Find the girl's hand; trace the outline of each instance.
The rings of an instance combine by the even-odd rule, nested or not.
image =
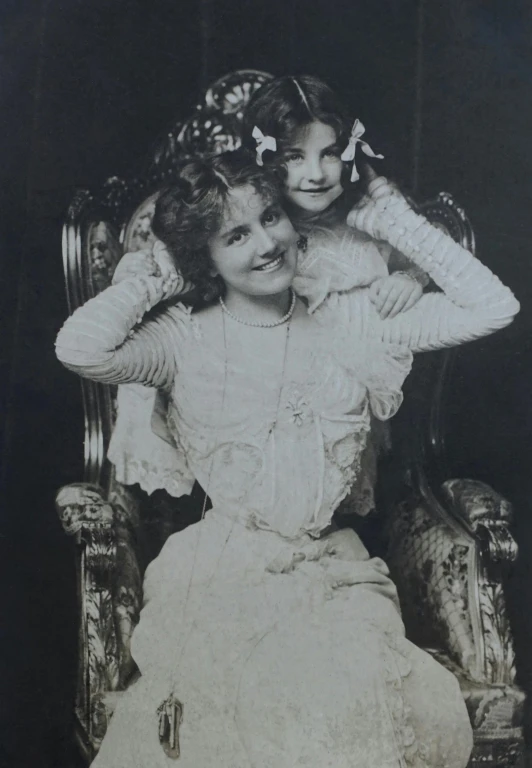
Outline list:
[[[395,273],[376,280],[370,285],[370,298],[379,313],[381,319],[392,318],[398,314],[407,311],[417,303],[423,294],[423,289],[420,283],[412,277],[403,273]]]

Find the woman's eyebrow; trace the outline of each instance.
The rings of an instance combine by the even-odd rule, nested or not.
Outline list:
[[[236,226],[231,228],[227,230],[220,232],[218,236],[221,238],[226,238],[236,233],[244,232],[246,228],[244,225],[238,225]]]
[[[262,216],[266,215],[269,213],[277,211],[281,208],[281,206],[280,202],[274,201],[272,201],[265,207],[262,213]]]

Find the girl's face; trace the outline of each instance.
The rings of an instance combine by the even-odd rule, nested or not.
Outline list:
[[[230,193],[220,229],[208,242],[215,273],[221,276],[226,286],[227,298],[234,292],[248,296],[271,296],[283,293],[290,287],[296,271],[298,250],[297,245],[298,236],[286,214],[277,202],[268,202],[251,185],[233,189]]]
[[[299,208],[312,213],[318,213],[327,209],[343,192],[341,182],[343,163],[340,158],[343,148],[338,147],[336,133],[332,127],[316,121],[304,127],[297,133],[291,146],[285,151],[283,160],[287,170],[287,177],[285,183],[285,192],[289,200]]]

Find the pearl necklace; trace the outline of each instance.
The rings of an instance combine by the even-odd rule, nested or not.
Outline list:
[[[254,327],[269,328],[275,327],[284,324],[291,318],[295,308],[296,302],[296,293],[291,289],[292,298],[290,306],[286,314],[278,320],[271,322],[255,322],[247,321],[237,316],[230,311],[221,297],[219,298],[219,302],[223,311],[234,320],[242,324]]]

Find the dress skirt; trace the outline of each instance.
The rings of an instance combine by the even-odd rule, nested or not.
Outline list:
[[[201,522],[169,538],[159,557],[149,566],[145,581],[145,604],[131,647],[142,676],[120,699],[93,768],[366,768],[465,768],[472,748],[472,730],[457,680],[423,651],[406,640],[394,586],[382,559],[370,558],[362,544],[349,550],[304,535],[290,542],[273,532],[254,529],[213,511]],[[180,759],[168,759],[159,743],[157,708],[172,690],[182,705],[183,717],[179,731]]]

